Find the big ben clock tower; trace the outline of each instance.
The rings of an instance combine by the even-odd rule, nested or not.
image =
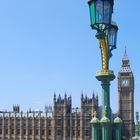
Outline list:
[[[133,73],[130,67],[128,55],[127,57],[126,49],[125,52],[124,56],[122,60],[122,66],[120,71],[118,75],[118,88],[119,104],[118,102],[119,108],[119,113],[121,118],[123,122],[122,127],[122,136],[131,137],[134,135],[134,78]]]

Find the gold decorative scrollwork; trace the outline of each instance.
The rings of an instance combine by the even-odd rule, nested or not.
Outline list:
[[[102,68],[103,70],[107,70],[108,68],[108,43],[107,39],[103,38],[101,38],[99,39],[100,43],[100,45],[102,60]]]

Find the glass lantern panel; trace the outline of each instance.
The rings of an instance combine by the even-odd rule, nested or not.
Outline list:
[[[114,44],[115,48],[117,44],[117,31],[115,31]]]
[[[103,1],[99,0],[97,0],[96,3],[96,23],[103,23]]]
[[[95,6],[93,1],[92,4],[91,2],[89,6],[90,10],[90,14],[91,26],[94,26],[95,22]]]
[[[115,44],[114,45],[115,41],[114,43],[115,37],[115,30],[113,28],[109,30],[109,46],[114,46]]]
[[[111,21],[111,5],[108,1],[104,1],[104,23],[109,24]]]

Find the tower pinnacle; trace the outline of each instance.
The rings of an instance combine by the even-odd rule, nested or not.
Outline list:
[[[124,62],[125,61],[129,61],[129,59],[127,53],[127,47],[125,45],[125,51],[122,61]]]
[[[127,50],[125,46],[125,50],[124,55],[122,59],[122,67],[120,72],[131,72],[130,63],[127,53]]]

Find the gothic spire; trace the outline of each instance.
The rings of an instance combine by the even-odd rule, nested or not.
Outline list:
[[[55,103],[56,101],[56,93],[54,91],[54,96],[53,99]]]
[[[64,98],[67,99],[67,93],[65,92]]]
[[[129,59],[127,53],[127,49],[125,45],[125,51],[122,61],[124,62],[125,61],[129,62]]]
[[[131,72],[130,64],[129,63],[129,59],[127,54],[127,50],[125,46],[125,51],[124,55],[122,59],[122,68],[120,72]]]
[[[95,94],[93,90],[92,98],[94,99],[95,98]]]
[[[83,90],[81,93],[81,100],[83,103]]]

